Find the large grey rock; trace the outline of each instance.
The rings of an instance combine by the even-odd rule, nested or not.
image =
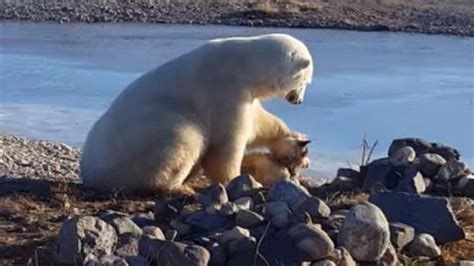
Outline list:
[[[243,174],[233,179],[227,186],[227,190],[228,198],[233,201],[234,200],[238,198],[251,195],[252,193],[261,188],[262,188],[262,185],[255,180],[250,174]]]
[[[165,240],[165,236],[163,232],[160,227],[154,226],[146,226],[142,228],[143,232],[143,234],[152,238],[163,240]]]
[[[422,233],[416,236],[412,242],[406,246],[406,250],[411,256],[422,257],[434,258],[437,257],[441,255],[441,251],[439,247],[437,245],[435,239],[431,235]]]
[[[308,197],[302,202],[296,206],[296,210],[294,211],[297,213],[307,213],[314,219],[326,218],[330,216],[331,211],[328,205],[322,200],[316,197]]]
[[[177,265],[190,266],[207,266],[210,258],[209,252],[203,247],[195,245],[190,245],[182,243],[158,240],[146,237],[142,237],[139,242],[139,254],[153,261],[158,265],[163,266],[173,266]]]
[[[418,194],[425,192],[426,188],[426,185],[422,175],[418,172],[413,172],[402,179],[398,184],[394,191],[401,192],[405,192],[409,193]]]
[[[185,219],[185,223],[189,224],[190,225],[195,229],[199,231],[208,231],[218,229],[224,227],[229,224],[230,220],[226,217],[218,215],[211,215],[202,210],[194,213],[189,216]]]
[[[405,146],[400,148],[394,152],[390,155],[389,156],[389,161],[393,167],[404,167],[408,166],[413,163],[416,157],[416,153],[414,149],[409,146]]]
[[[419,166],[418,166],[420,170],[425,177],[427,177],[431,178],[435,176],[442,165],[443,166],[446,162],[446,160],[440,155],[432,153],[426,153],[419,156]]]
[[[228,196],[226,190],[226,188],[221,184],[213,184],[202,191],[198,197],[197,201],[205,206],[207,206],[216,204],[220,205],[228,201]]]
[[[356,266],[357,264],[352,257],[348,251],[343,247],[337,247],[333,252],[330,257],[331,260],[334,261],[337,265],[344,266]]]
[[[433,178],[436,180],[438,179],[445,180],[450,180],[460,178],[469,174],[469,170],[466,164],[463,162],[452,160],[453,161],[448,161],[441,167],[439,169],[437,173]]]
[[[310,224],[306,224],[300,223],[290,228],[288,232],[293,241],[300,252],[301,256],[306,260],[319,260],[324,259],[330,256],[334,249],[334,245],[332,241],[328,235],[323,231],[319,225]]]
[[[395,248],[400,250],[414,239],[415,235],[415,231],[414,228],[408,225],[401,223],[391,223],[389,224],[390,230],[390,238],[391,242]]]
[[[115,249],[115,254],[120,256],[123,257],[134,256],[138,255],[138,238],[135,237],[130,234],[125,234],[120,236],[119,237],[119,238],[116,250]]]
[[[429,152],[433,147],[432,144],[422,139],[418,138],[400,138],[402,139],[397,139],[393,140],[390,146],[388,151],[388,155],[390,156],[395,153],[395,152],[401,148],[408,146],[412,147],[415,150],[416,154],[421,154]]]
[[[273,226],[280,229],[286,228],[290,226],[292,213],[287,203],[286,202],[278,201],[274,201],[272,202],[267,202],[264,204],[266,212],[270,218]]]
[[[460,153],[455,149],[446,145],[438,143],[431,143],[432,147],[430,150],[430,153],[438,154],[439,155],[446,159],[448,161],[455,160],[459,160],[460,156]]]
[[[123,234],[130,234],[137,238],[141,236],[143,233],[142,229],[131,220],[130,218],[126,217],[116,217],[109,222],[114,228],[119,236]]]
[[[300,185],[293,182],[289,180],[282,180],[272,185],[269,190],[268,195],[268,201],[282,201],[287,203],[292,209],[294,208],[311,196],[307,189]]]
[[[264,218],[264,217],[257,213],[249,210],[240,210],[237,214],[235,220],[236,225],[246,228],[254,227],[263,223],[265,219]]]
[[[82,264],[88,255],[92,255],[96,257],[113,254],[113,252],[117,243],[117,235],[113,227],[102,220],[98,218],[90,216],[71,218],[63,223],[55,246],[53,255],[54,259],[57,263],[70,264]]]
[[[394,189],[403,175],[395,169],[390,163],[388,158],[382,158],[384,159],[375,160],[367,166],[367,171],[362,187],[363,190],[369,192],[382,190],[387,189]]]
[[[370,203],[354,205],[346,216],[346,218],[340,229],[337,240],[339,245],[345,247],[355,260],[368,261],[375,261],[381,258],[386,250],[390,242],[390,235],[388,222],[380,209],[376,206]]]
[[[438,243],[442,244],[453,241],[459,240],[464,238],[464,231],[459,225],[457,220],[452,211],[451,207],[447,198],[441,197],[436,197],[403,193],[388,192],[390,193],[377,193],[370,196],[369,201],[380,207],[387,218],[391,222],[400,222],[412,226],[416,233],[427,233],[433,235]]]
[[[278,261],[279,265],[300,266],[302,261],[301,255],[301,251],[297,248],[292,239],[289,235],[287,230],[282,230],[273,234],[267,235],[263,240],[260,250],[261,254],[269,261]]]

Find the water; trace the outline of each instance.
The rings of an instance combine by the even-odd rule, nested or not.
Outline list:
[[[384,155],[392,139],[401,137],[414,136],[451,145],[459,149],[463,160],[474,167],[474,38],[399,33],[363,32],[304,29],[247,28],[243,27],[119,24],[77,24],[67,25],[0,22],[0,130],[36,138],[56,140],[80,147],[93,123],[123,88],[142,73],[212,38],[228,36],[260,34],[274,32],[290,33],[306,43],[314,56],[316,65],[315,78],[303,105],[293,106],[282,100],[266,103],[268,109],[286,121],[291,128],[305,133],[315,140],[311,146],[312,169],[322,176],[333,177],[337,167],[351,165],[355,168],[359,162],[361,141],[365,134],[371,142],[378,140],[375,157]]]

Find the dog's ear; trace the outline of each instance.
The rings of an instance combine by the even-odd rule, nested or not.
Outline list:
[[[311,144],[311,140],[297,140],[298,142],[298,146],[302,148],[306,147],[310,142]]]

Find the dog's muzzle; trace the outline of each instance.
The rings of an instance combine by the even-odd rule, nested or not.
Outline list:
[[[299,97],[298,92],[294,90],[292,91],[290,91],[285,97],[286,100],[292,104],[301,104],[303,101],[303,99]]]

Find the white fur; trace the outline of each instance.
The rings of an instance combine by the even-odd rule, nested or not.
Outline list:
[[[85,144],[81,164],[81,175],[85,185],[96,189],[125,188],[154,191],[179,189],[184,180],[194,171],[201,168],[215,182],[226,182],[239,174],[241,162],[246,146],[259,145],[270,145],[274,139],[290,132],[282,121],[263,109],[258,100],[277,97],[288,99],[288,94],[294,94],[292,103],[302,103],[307,85],[311,82],[313,69],[310,53],[304,44],[291,36],[282,34],[271,34],[253,37],[227,38],[213,40],[143,75],[127,87],[118,97],[90,131]]]

